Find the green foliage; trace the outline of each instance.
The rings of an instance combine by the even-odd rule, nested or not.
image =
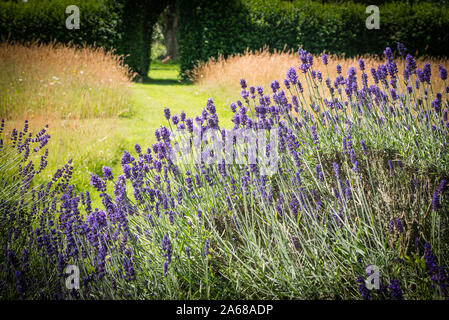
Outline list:
[[[286,1],[250,0],[246,1],[232,0],[228,2],[197,0],[193,1],[177,0],[180,7],[179,28],[179,45],[181,64],[181,72],[184,76],[187,70],[191,70],[199,60],[205,61],[220,54],[226,55],[244,52],[248,48],[253,51],[267,45],[272,49],[297,49],[301,45],[305,50],[316,54],[324,51],[349,56],[364,54],[380,55],[386,46],[394,47],[397,41],[404,43],[410,53],[419,55],[446,56],[449,51],[449,37],[446,31],[449,26],[449,6],[444,2],[419,2],[413,1],[406,3],[393,1],[378,5],[380,12],[380,29],[366,29],[365,22],[369,15],[365,12],[367,4],[347,1]]]
[[[220,54],[227,55],[245,50],[251,38],[244,31],[249,24],[248,20],[249,16],[238,0],[232,0],[224,2],[199,0],[189,1],[178,0],[178,4],[180,14],[178,20],[178,41],[181,70],[182,75],[186,71],[192,69],[198,60],[206,60],[212,56],[216,57]]]
[[[66,43],[71,42],[77,45],[85,44],[105,47],[107,49],[115,49],[117,53],[125,55],[125,62],[136,72],[141,76],[145,77],[149,71],[152,27],[165,6],[167,1],[151,0],[142,1],[134,0],[122,0],[114,1],[110,0],[94,1],[90,0],[86,1],[56,0],[46,1],[30,0],[26,3],[9,1],[0,2],[0,39],[5,40],[29,41],[37,39],[45,43],[52,41]],[[69,14],[65,13],[66,7],[73,4],[78,6],[80,11],[80,29],[68,30],[64,24]]]
[[[55,40],[66,43],[71,42],[75,44],[94,44],[108,48],[112,48],[120,39],[120,34],[116,31],[119,29],[122,22],[118,13],[121,4],[108,0],[100,1],[80,1],[76,2],[68,0],[40,1],[34,1],[30,0],[29,2],[0,2],[0,38],[5,39],[21,41],[28,41],[39,39],[43,42],[49,42]],[[65,22],[69,14],[65,13],[66,7],[73,4],[77,5],[80,10],[80,29],[67,30]]]

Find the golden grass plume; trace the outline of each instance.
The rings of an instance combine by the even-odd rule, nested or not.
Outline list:
[[[240,91],[240,79],[244,78],[249,86],[263,86],[268,93],[271,81],[278,80],[283,87],[283,81],[286,77],[287,70],[291,67],[298,67],[300,63],[297,52],[290,50],[274,50],[274,52],[270,52],[269,47],[266,47],[262,49],[254,52],[248,50],[243,53],[230,56],[226,58],[221,55],[217,58],[213,58],[205,62],[200,63],[189,75],[190,79],[200,86],[204,90],[212,93],[221,91],[238,98]],[[336,68],[338,64],[342,66],[342,74],[346,77],[346,71],[352,66],[357,67],[357,73],[360,74],[358,67],[358,62],[360,58],[364,59],[367,73],[369,74],[369,84],[372,84],[370,69],[384,62],[380,58],[372,56],[362,56],[351,58],[339,57],[335,55],[329,55],[327,68],[322,62],[320,56],[314,56],[314,62],[313,69],[317,71],[320,70],[323,75],[323,79],[330,77],[332,84],[337,75]],[[417,60],[417,65],[420,69],[425,62],[430,62],[432,67],[432,87],[438,91],[444,90],[444,83],[438,76],[438,63],[449,69],[449,61],[445,59],[422,57]],[[404,59],[397,57],[396,62],[398,66],[400,78],[402,78],[404,63]],[[301,81],[302,77],[298,69],[297,70]],[[307,95],[307,89],[303,92]]]
[[[134,75],[124,63],[122,57],[102,48],[82,47],[54,43],[44,44],[35,41],[24,44],[9,42],[0,43],[0,89],[3,93],[0,99],[0,117],[10,118],[32,118],[40,116],[47,118],[82,118],[115,116],[127,108],[128,99],[127,90]]]

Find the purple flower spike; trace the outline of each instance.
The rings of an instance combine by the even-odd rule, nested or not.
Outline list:
[[[365,69],[365,63],[363,59],[360,59],[359,62],[359,66],[361,71],[364,71]]]
[[[385,57],[387,58],[388,62],[392,62],[394,59],[393,53],[390,47],[387,47],[384,52]]]
[[[140,145],[139,144],[135,144],[135,150],[137,154],[141,154],[141,150],[142,152]]]
[[[272,88],[273,93],[276,93],[280,88],[279,82],[276,80],[275,80],[270,84],[271,90]]]
[[[170,118],[170,110],[169,108],[165,108],[164,111],[164,115],[167,120],[171,119]]]
[[[437,189],[436,191],[434,191],[432,198],[432,207],[434,211],[438,211],[440,207],[440,199],[439,194]]]
[[[165,234],[163,238],[162,243],[163,257],[165,257],[167,259],[167,263],[169,263],[171,262],[172,252],[172,246],[167,234]]]
[[[291,67],[287,72],[286,74],[287,78],[293,85],[296,84],[298,77],[295,68]]]
[[[365,143],[364,140],[361,140],[360,142],[363,152],[366,153],[367,152],[367,148]]]
[[[399,42],[397,44],[397,48],[400,55],[403,56],[405,55],[405,48],[404,44],[403,44]]]
[[[339,179],[340,175],[339,170],[339,165],[335,162],[333,162],[333,167],[336,178]]]
[[[399,219],[401,218],[397,218],[395,221],[397,230],[399,231],[397,232],[403,233],[404,231],[401,220]]]
[[[97,191],[101,192],[105,192],[106,190],[106,185],[105,183],[98,175],[94,174],[91,176],[91,180],[90,183]]]
[[[422,81],[420,82],[428,82],[426,83],[430,84],[431,76],[431,66],[428,62],[424,64],[422,71]]]
[[[388,160],[388,163],[390,171],[392,175],[395,175],[394,168],[392,160]]]
[[[395,279],[391,279],[389,287],[390,293],[393,299],[397,300],[401,300],[403,299],[403,295],[402,291],[400,287],[399,281]]]
[[[193,119],[190,119],[190,118],[186,120],[187,131],[188,130],[191,134],[193,131],[194,127],[193,123]]]
[[[109,180],[113,180],[113,175],[110,167],[104,166],[103,169],[103,175],[105,179]]]
[[[366,287],[365,280],[363,277],[359,277],[358,276],[357,281],[359,284],[358,288],[361,295],[364,300],[369,300],[371,299],[370,294],[370,292],[368,288]]]
[[[341,65],[338,64],[336,67],[337,74],[341,75],[340,74],[342,73],[342,69]]]
[[[319,142],[317,133],[315,125],[312,125],[311,127],[313,142],[314,146],[315,144],[315,149],[319,149]]]
[[[209,240],[206,240],[204,250],[206,256],[209,255]]]
[[[328,55],[324,53],[321,55],[321,56],[323,64],[326,65],[328,65]]]
[[[444,82],[447,78],[447,71],[440,63],[439,68],[439,75],[440,77]]]
[[[240,81],[240,85],[242,89],[243,89],[247,88],[247,84],[245,79],[241,79]]]

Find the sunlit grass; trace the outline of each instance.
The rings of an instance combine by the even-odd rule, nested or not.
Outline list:
[[[192,81],[196,84],[201,91],[212,92],[216,92],[216,97],[222,97],[227,100],[227,97],[235,97],[232,99],[239,99],[238,92],[240,92],[240,79],[244,78],[250,86],[262,86],[268,89],[270,84],[273,80],[278,80],[285,89],[283,82],[286,76],[286,71],[291,67],[298,67],[300,63],[297,52],[293,51],[282,51],[276,50],[271,54],[267,47],[262,50],[254,52],[248,51],[242,54],[238,54],[225,58],[221,56],[217,59],[211,59],[206,62],[200,63],[189,75]],[[363,56],[352,58],[346,58],[333,55],[329,55],[329,62],[326,67],[319,56],[314,56],[314,70],[322,72],[323,81],[328,78],[335,80],[337,73],[336,65],[342,66],[342,75],[345,76],[348,69],[352,66],[358,66],[358,62],[360,58],[364,59],[367,73],[371,76],[370,69],[383,62],[379,57]],[[418,68],[422,68],[425,62],[430,62],[432,67],[432,74],[438,75],[438,63],[449,69],[449,61],[446,59],[441,59],[430,57],[422,57],[416,60]],[[444,91],[444,83],[433,77],[432,80],[432,87],[438,92]],[[402,76],[405,63],[405,59],[397,58],[396,61],[399,71],[399,75]],[[306,99],[309,100],[309,91],[305,89],[304,94]],[[370,76],[370,80],[369,85],[373,84]],[[359,85],[361,86],[360,76],[359,78]]]
[[[46,45],[35,42],[24,45],[4,42],[0,46],[0,118],[6,118],[5,134],[16,128],[22,127],[25,119],[29,121],[31,127],[38,130],[48,124],[52,142],[49,148],[49,165],[39,178],[43,180],[52,176],[57,169],[72,159],[74,166],[73,183],[78,190],[89,188],[89,172],[100,172],[103,165],[113,163],[124,149],[123,140],[125,128],[119,129],[123,122],[121,118],[132,113],[131,98],[132,74],[126,66],[121,62],[121,58],[100,48],[80,48],[59,44]]]
[[[120,57],[115,55],[100,48],[77,48],[70,46],[58,44],[45,45],[36,42],[23,45],[5,42],[0,45],[0,90],[2,94],[0,100],[0,117],[11,119],[43,117],[49,119],[74,119],[98,117],[113,117],[129,111],[128,97],[132,74],[122,62]]]

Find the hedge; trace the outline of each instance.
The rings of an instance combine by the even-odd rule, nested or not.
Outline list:
[[[84,1],[63,0],[43,1],[30,0],[25,3],[21,1],[14,2],[8,1],[4,2],[0,2],[0,36],[2,39],[9,38],[10,40],[27,41],[38,39],[44,42],[48,42],[54,40],[61,42],[72,42],[75,44],[80,44],[84,43],[91,44],[95,43],[100,46],[108,48],[114,47],[117,42],[120,38],[120,34],[117,32],[122,22],[119,12],[121,6],[120,2],[110,1],[96,1],[92,0]],[[65,25],[66,18],[70,15],[65,13],[66,7],[73,4],[77,5],[80,10],[80,29],[68,30]]]
[[[182,75],[193,68],[198,61],[205,61],[220,54],[227,55],[243,52],[247,49],[256,50],[268,45],[272,49],[298,49],[299,44],[312,53],[326,52],[352,56],[362,54],[381,54],[385,46],[394,46],[397,41],[403,42],[409,51],[417,55],[448,56],[449,48],[449,3],[445,0],[421,2],[415,0],[408,2],[389,1],[378,5],[380,9],[380,30],[368,30],[365,26],[367,0],[346,1],[308,0],[227,0],[94,0],[75,1],[70,0],[28,0],[27,4],[21,1],[0,1],[0,39],[28,41],[37,38],[44,42],[55,40],[61,42],[72,42],[76,44],[86,44],[116,49],[117,53],[126,55],[125,62],[144,78],[149,70],[152,26],[169,1],[176,1],[180,12],[178,26],[179,55]],[[65,26],[65,8],[73,3],[80,8],[81,26],[80,30],[67,30]]]
[[[186,71],[191,70],[199,60],[205,61],[211,57],[216,57],[220,54],[226,55],[244,52],[248,47],[251,51],[259,49],[268,44],[272,50],[285,48],[297,50],[300,45],[308,51],[316,54],[324,52],[354,56],[362,54],[380,55],[386,46],[395,46],[397,41],[403,42],[410,53],[418,55],[442,56],[447,57],[449,52],[449,7],[448,1],[407,2],[392,1],[384,3],[377,1],[380,12],[380,29],[366,29],[365,22],[368,16],[365,11],[369,1],[315,1],[299,0],[293,1],[271,0],[231,0],[227,1],[211,0],[177,0],[180,7],[178,40],[180,53],[181,73],[185,76]]]
[[[29,41],[37,39],[43,42],[56,41],[66,43],[70,42],[76,45],[84,44],[104,47],[108,49],[115,49],[117,53],[125,55],[125,62],[143,78],[147,75],[150,63],[151,37],[153,24],[166,5],[168,1],[154,0],[86,0],[82,1],[64,0],[30,0],[26,3],[19,1],[6,1],[0,2],[0,39],[5,40]],[[73,4],[80,8],[80,29],[67,30],[65,24],[66,19],[69,15],[65,13],[66,7]]]

